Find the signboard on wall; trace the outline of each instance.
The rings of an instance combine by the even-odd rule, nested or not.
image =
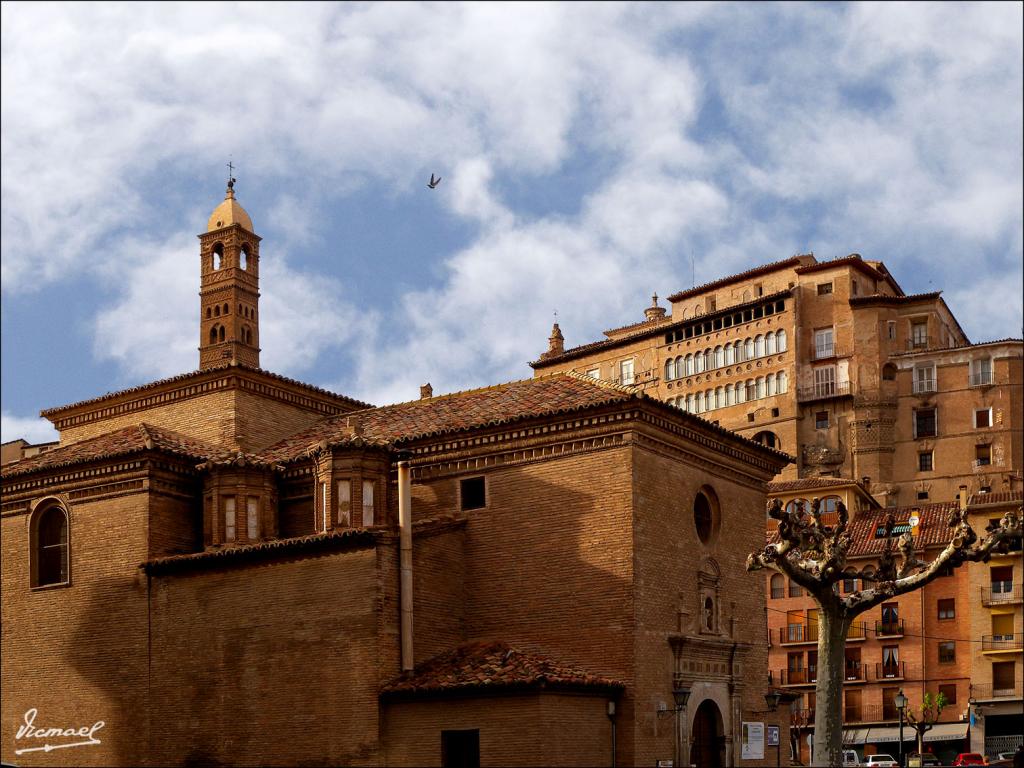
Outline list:
[[[768,725],[766,728],[766,742],[767,746],[780,746],[780,726]]]
[[[742,722],[742,728],[741,751],[740,759],[747,760],[760,760],[764,759],[765,734],[765,727],[763,722]]]

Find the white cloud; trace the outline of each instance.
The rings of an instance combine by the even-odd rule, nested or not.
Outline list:
[[[35,417],[20,417],[3,410],[0,414],[0,442],[9,442],[21,438],[32,444],[57,441],[58,434],[51,423],[46,419]]]
[[[571,344],[592,340],[602,328],[636,320],[651,291],[668,292],[689,285],[692,254],[699,282],[811,248],[825,257],[855,251],[884,260],[901,279],[901,265],[928,263],[937,286],[982,285],[1021,261],[1021,6],[1017,4],[690,5],[628,4],[411,4],[220,5],[3,5],[3,291],[23,292],[88,271],[118,276],[115,301],[96,314],[96,351],[134,379],[194,368],[196,359],[194,239],[161,216],[151,177],[156,168],[192,167],[230,153],[246,159],[246,177],[276,191],[265,214],[284,234],[264,266],[263,363],[286,372],[313,371],[374,400],[409,397],[428,377],[440,389],[529,374],[523,363],[542,351],[555,307]],[[474,240],[445,259],[442,284],[395,297],[395,312],[359,308],[358,288],[337,277],[309,274],[296,254],[326,235],[331,209],[349,195],[387,194],[400,199],[438,169],[446,178],[434,197],[448,216],[476,224]],[[510,176],[526,185],[560,183],[560,173],[592,156],[607,170],[558,215],[524,210],[510,191]],[[989,315],[959,295],[953,310]],[[994,316],[999,335],[1014,331],[1018,321]],[[1006,257],[981,263],[976,254],[999,252]],[[137,250],[155,257],[144,266],[132,257]]]

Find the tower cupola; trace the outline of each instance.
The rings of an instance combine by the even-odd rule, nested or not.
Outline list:
[[[207,232],[199,235],[201,276],[200,301],[200,369],[215,367],[231,361],[259,368],[259,237],[254,233],[251,218],[234,197],[235,178],[229,178],[225,198],[214,210],[209,218]]]

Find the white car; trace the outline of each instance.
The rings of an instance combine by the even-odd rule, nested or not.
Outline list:
[[[867,757],[863,765],[867,768],[898,768],[898,763],[891,755],[885,754],[876,754]]]

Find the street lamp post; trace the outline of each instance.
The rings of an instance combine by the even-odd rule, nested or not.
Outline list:
[[[676,682],[672,691],[674,705],[673,709],[663,708],[658,710],[657,714],[659,718],[666,716],[672,716],[674,725],[674,745],[673,766],[688,765],[688,750],[684,749],[684,740],[686,722],[685,715],[685,710],[690,694],[690,689]]]
[[[689,765],[688,745],[685,710],[690,694],[690,688],[677,684],[673,689],[673,698],[675,706],[677,735],[678,765]]]
[[[904,712],[908,702],[907,698],[900,689],[894,698],[894,702],[899,714],[899,762],[900,768],[905,768],[904,761],[903,727],[904,717]]]

